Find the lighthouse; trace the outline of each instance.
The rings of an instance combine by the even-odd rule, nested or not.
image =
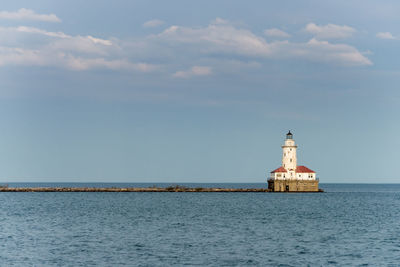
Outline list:
[[[282,147],[283,152],[282,161],[282,167],[286,169],[289,175],[287,175],[291,178],[295,177],[295,172],[297,165],[297,152],[296,154],[297,147],[294,140],[293,139],[293,134],[289,131],[286,136],[286,139],[284,144]]]
[[[318,186],[319,181],[316,177],[316,172],[312,170],[305,166],[301,166],[297,165],[297,146],[293,138],[293,135],[290,130],[286,135],[286,138],[282,147],[282,166],[270,172],[270,176],[268,180],[268,188],[273,191],[278,192],[315,192],[319,191]]]

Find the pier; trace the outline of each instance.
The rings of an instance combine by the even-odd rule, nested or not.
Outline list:
[[[261,193],[274,192],[270,189],[266,188],[209,188],[197,187],[193,188],[181,186],[157,187],[129,187],[125,188],[109,187],[104,187],[100,188],[94,187],[16,187],[0,186],[0,192],[246,192]],[[324,192],[321,188],[318,192]]]

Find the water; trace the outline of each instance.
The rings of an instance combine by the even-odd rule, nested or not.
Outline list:
[[[0,193],[0,266],[149,266],[188,265],[238,266],[258,265],[287,266],[324,266],[328,265],[375,266],[400,266],[400,185],[372,185],[326,184],[321,186],[327,192],[320,194],[250,193],[34,193]],[[254,185],[234,184],[238,187],[255,187]],[[99,184],[85,186],[105,186]]]

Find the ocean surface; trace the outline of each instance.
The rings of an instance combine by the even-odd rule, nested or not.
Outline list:
[[[400,266],[400,184],[320,184],[326,193],[124,193],[52,193],[18,193],[0,192],[0,266],[184,266],[345,266]],[[10,183],[9,186],[76,186],[101,187],[152,186],[153,184],[36,184]],[[211,187],[265,187],[265,184],[184,184],[179,185]],[[154,184],[160,186],[167,186],[171,184]]]

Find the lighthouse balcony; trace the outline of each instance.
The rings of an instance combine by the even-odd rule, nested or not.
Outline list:
[[[270,177],[269,176],[268,181],[281,180],[299,180],[312,181],[310,180],[315,181],[313,180],[318,181],[319,181],[319,178],[314,178],[316,177],[310,178],[306,177],[302,178],[296,177]]]

